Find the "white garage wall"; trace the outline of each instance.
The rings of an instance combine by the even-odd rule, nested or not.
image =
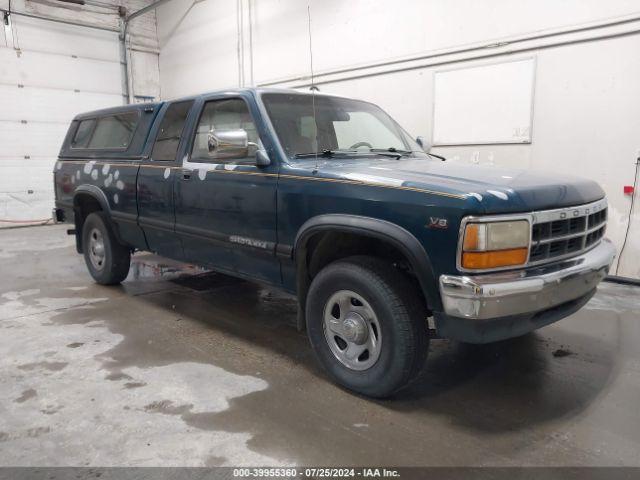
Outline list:
[[[456,162],[523,168],[561,175],[578,175],[597,180],[606,192],[610,206],[610,217],[607,235],[621,248],[627,228],[631,197],[623,194],[623,185],[633,185],[636,158],[640,155],[640,83],[636,81],[640,72],[640,58],[632,52],[640,50],[640,36],[635,35],[593,43],[585,43],[567,47],[540,50],[536,52],[537,63],[532,144],[528,145],[491,145],[438,147],[432,150]],[[433,75],[437,67],[329,84],[322,90],[369,99],[381,105],[416,135],[431,136]],[[640,263],[636,259],[640,254],[640,192],[636,192],[636,206],[618,274],[640,279]],[[469,66],[479,64],[475,61],[461,64]]]
[[[124,104],[122,54],[118,31],[120,19],[116,8],[110,8],[44,3],[27,0],[12,0],[11,26],[2,28],[0,39],[0,228],[49,218],[53,204],[52,170],[65,134],[72,118],[79,113]],[[154,12],[133,20],[128,40],[133,96],[159,97],[158,50]],[[113,30],[107,31],[31,18],[20,13],[54,18]],[[130,14],[147,5],[150,0],[128,0],[122,3]],[[0,0],[0,8],[8,10],[8,0]]]
[[[433,78],[435,71],[535,56],[537,62],[532,143],[527,145],[482,145],[437,147],[434,152],[446,155],[450,161],[511,166],[562,174],[577,174],[595,179],[605,188],[612,208],[608,234],[621,248],[632,198],[622,194],[623,185],[633,185],[634,163],[640,151],[640,34],[640,5],[634,0],[565,0],[489,1],[402,0],[391,3],[383,1],[297,0],[243,0],[236,2],[217,0],[175,0],[160,7],[157,12],[162,97],[166,98],[241,85],[267,85],[307,88],[309,84],[309,48],[307,6],[311,9],[314,68],[320,90],[371,100],[381,105],[416,135],[432,138]],[[640,279],[640,213],[633,215],[629,237],[617,274]]]

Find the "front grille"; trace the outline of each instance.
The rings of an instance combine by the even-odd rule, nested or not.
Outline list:
[[[606,227],[607,213],[606,199],[594,204],[558,210],[537,212],[533,215],[532,238],[529,260],[529,264],[538,264],[575,255],[590,248],[600,241],[604,235]]]

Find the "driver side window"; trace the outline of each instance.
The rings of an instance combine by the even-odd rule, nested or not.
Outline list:
[[[196,130],[190,162],[248,164],[255,164],[255,148],[249,148],[248,156],[230,156],[219,157],[209,150],[209,136],[212,131],[222,132],[241,129],[247,132],[248,142],[255,144],[259,143],[258,133],[247,105],[244,100],[237,98],[217,100],[207,102],[204,107]]]

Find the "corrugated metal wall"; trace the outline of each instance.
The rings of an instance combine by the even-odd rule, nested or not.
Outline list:
[[[119,19],[117,8],[74,7],[58,8],[29,1],[22,3],[13,1],[12,11],[67,20],[113,30],[109,31],[59,23],[13,14],[0,34],[0,227],[49,218],[53,206],[52,169],[70,121],[77,113],[118,105],[124,102],[122,53],[118,35]],[[130,48],[131,80],[134,95],[144,99],[159,97],[157,57],[158,47],[155,31],[155,13],[151,12],[132,22],[128,44]],[[125,2],[130,13],[151,2]],[[5,6],[0,1],[0,7],[8,10],[8,1]]]

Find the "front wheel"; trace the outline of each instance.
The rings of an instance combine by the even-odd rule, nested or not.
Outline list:
[[[320,362],[336,382],[351,390],[373,397],[387,397],[404,386],[419,373],[425,361],[428,345],[426,311],[414,287],[404,275],[387,262],[375,258],[357,256],[334,262],[326,267],[314,278],[307,296],[306,314],[309,339]]]
[[[82,231],[82,243],[85,261],[91,275],[97,283],[105,285],[113,285],[122,282],[126,277],[129,271],[131,253],[129,248],[119,243],[106,216],[103,212],[95,212],[88,215],[84,223]]]

